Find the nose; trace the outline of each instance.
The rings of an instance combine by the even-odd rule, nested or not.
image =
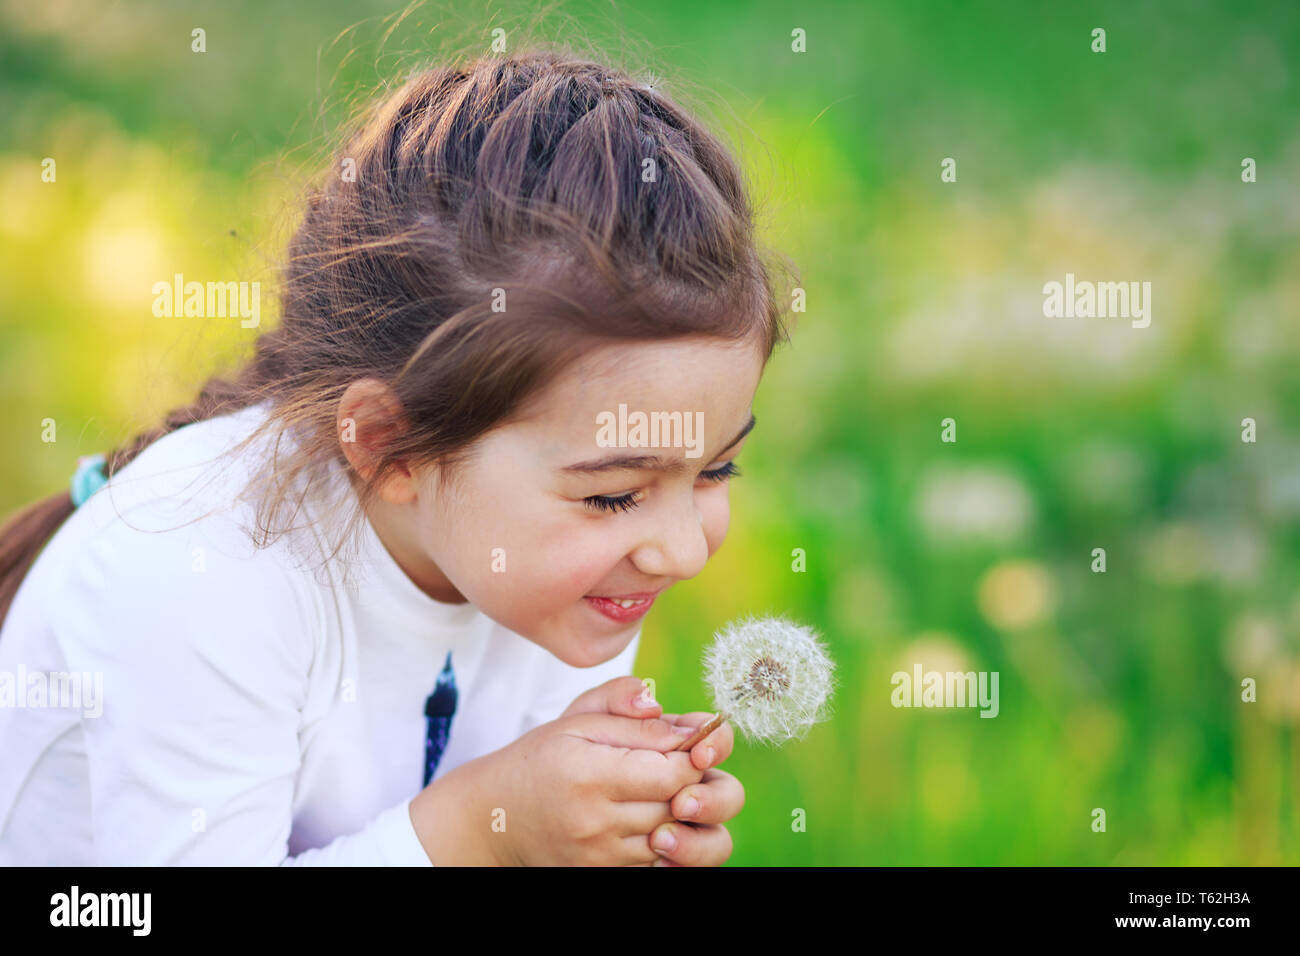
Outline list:
[[[696,504],[694,492],[688,492],[647,523],[650,529],[647,539],[633,552],[632,559],[640,571],[647,575],[680,579],[691,579],[703,569],[709,558],[708,542],[703,525],[703,516]]]

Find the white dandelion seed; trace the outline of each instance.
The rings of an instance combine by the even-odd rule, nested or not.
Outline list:
[[[781,617],[748,618],[730,623],[718,632],[704,656],[705,680],[712,690],[717,714],[676,749],[688,750],[728,719],[749,739],[777,745],[805,735],[812,725],[830,718],[829,700],[834,684],[834,664],[813,630]]]

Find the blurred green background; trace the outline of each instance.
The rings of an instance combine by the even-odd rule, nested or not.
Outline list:
[[[727,767],[747,786],[747,808],[731,825],[735,864],[1294,864],[1300,861],[1300,241],[1300,7],[1290,2],[1088,3],[822,2],[806,5],[666,0],[556,5],[427,4],[405,10],[383,2],[5,2],[0,18],[0,442],[23,453],[0,458],[0,508],[7,511],[65,487],[78,455],[107,450],[192,398],[204,377],[246,356],[257,332],[232,320],[153,318],[151,284],[174,274],[272,281],[304,173],[326,160],[334,131],[371,89],[451,44],[487,50],[494,27],[604,52],[612,63],[655,76],[733,142],[752,178],[765,241],[798,263],[809,305],[760,386],[727,543],[697,580],[675,587],[646,622],[639,667],[670,711],[708,709],[698,658],[713,629],[743,613],[786,613],[819,629],[839,663],[834,719],[778,751],[740,745]],[[1081,279],[1152,282],[1152,325],[1137,330],[1125,319],[1045,319],[1041,286],[1070,272]],[[890,676],[919,662],[927,670],[999,671],[1001,713],[892,708]],[[31,438],[46,416],[60,422],[60,441],[44,446]],[[1241,678],[1258,680],[1258,702],[1241,701]],[[45,156],[57,158],[57,184],[40,182]],[[207,53],[190,52],[192,28],[207,30]],[[955,418],[957,442],[940,442],[940,421]],[[943,158],[957,160],[957,182],[940,182]],[[1242,158],[1257,161],[1258,182],[1242,183]],[[1093,27],[1107,30],[1107,52],[1091,52]],[[791,52],[792,29],[806,30],[807,52]],[[1245,417],[1257,421],[1258,442],[1240,440]],[[1090,571],[1096,547],[1107,549],[1107,572]],[[794,808],[807,811],[806,833],[791,830]],[[806,550],[807,571],[792,572],[793,549]],[[1106,832],[1092,831],[1093,808],[1106,810]]]

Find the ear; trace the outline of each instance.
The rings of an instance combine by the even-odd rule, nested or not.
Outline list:
[[[365,481],[371,480],[376,464],[393,437],[402,434],[408,425],[402,404],[392,389],[378,379],[366,378],[351,383],[341,397],[338,405],[336,427],[342,450],[351,465]],[[382,499],[394,503],[403,503],[414,498],[416,491],[414,477],[403,463],[377,488]]]

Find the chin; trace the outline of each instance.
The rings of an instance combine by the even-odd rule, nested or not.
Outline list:
[[[592,639],[571,639],[562,646],[564,653],[555,655],[569,665],[578,668],[589,668],[608,662],[624,651],[635,635],[635,627],[625,635],[614,635]]]
[[[608,662],[626,649],[636,635],[640,622],[629,625],[623,631],[603,634],[584,629],[580,624],[566,623],[562,617],[529,627],[509,627],[512,631],[546,649],[555,657],[571,667],[589,668]]]
[[[556,653],[556,656],[569,666],[582,669],[592,667],[611,659],[617,655],[599,656],[592,654],[594,648],[588,647],[575,647],[566,645],[562,649],[564,653]]]
[[[569,666],[581,668],[591,667],[610,659],[615,655],[611,654],[601,657],[596,657],[598,640],[575,634],[574,629],[570,627],[543,625],[539,627],[516,627],[507,625],[511,631],[538,645]]]

